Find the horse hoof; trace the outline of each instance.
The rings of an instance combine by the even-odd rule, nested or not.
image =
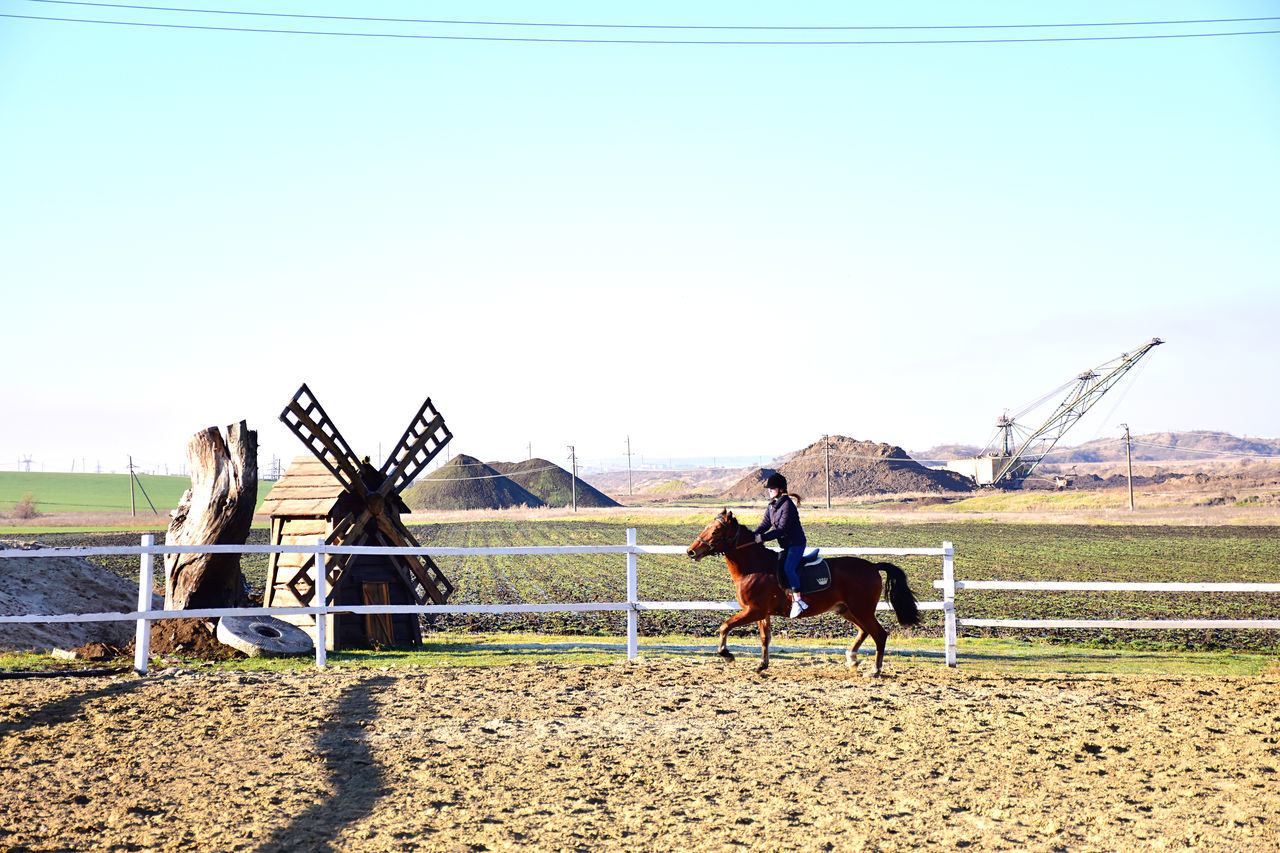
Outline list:
[[[727,650],[723,650],[718,652],[719,656],[723,658],[727,662],[734,663],[735,657],[732,653]]]
[[[768,667],[768,662],[763,662],[757,666],[755,670],[756,674],[761,674],[765,672]]]

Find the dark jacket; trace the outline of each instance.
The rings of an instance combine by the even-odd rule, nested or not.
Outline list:
[[[799,518],[798,511],[790,496],[784,493],[768,502],[762,522],[752,531],[766,541],[777,539],[782,548],[806,546],[806,539]]]

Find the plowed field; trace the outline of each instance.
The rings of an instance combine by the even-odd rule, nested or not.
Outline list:
[[[7,680],[0,704],[0,848],[11,850],[493,850],[527,846],[560,850],[905,850],[919,848],[1103,851],[1147,849],[1272,850],[1280,847],[1279,677],[1002,676],[890,661],[884,680],[865,679],[829,664],[779,664],[764,678],[742,666],[681,659],[648,659],[634,665],[462,667],[384,671],[334,669],[286,674],[165,672],[147,678]]]

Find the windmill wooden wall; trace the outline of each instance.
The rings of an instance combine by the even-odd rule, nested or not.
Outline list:
[[[313,456],[296,457],[281,478],[273,486],[260,511],[271,516],[270,544],[313,546],[318,539],[327,538],[346,515],[361,508],[353,495]],[[384,557],[356,556],[349,559],[329,598],[334,604],[416,604],[415,595],[393,563]],[[418,645],[422,639],[416,614],[363,615],[357,614],[335,614],[328,617],[326,646],[331,650],[354,647]],[[309,552],[270,554],[263,605],[269,607],[310,606],[314,587],[314,566],[303,582],[289,583],[312,556]],[[285,619],[316,636],[315,618],[308,614]],[[348,545],[366,544],[362,542],[342,542]]]

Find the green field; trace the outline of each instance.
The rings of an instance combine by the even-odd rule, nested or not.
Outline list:
[[[1280,540],[1272,526],[1167,527],[1062,525],[977,522],[903,524],[814,521],[805,524],[811,545],[830,547],[937,547],[945,540],[955,543],[957,579],[1124,581],[1280,582]],[[960,618],[1251,619],[1276,618],[1280,597],[1275,594],[1023,592],[961,592],[956,604]],[[437,562],[456,587],[451,603],[469,604],[625,601],[625,556],[564,556],[440,557]],[[640,545],[688,545],[708,518],[670,522],[649,520],[465,521],[414,526],[413,533],[424,546],[623,545],[627,526],[636,526]],[[1103,648],[1273,652],[1280,649],[1280,631],[1136,631],[1081,629],[971,629],[966,636],[1083,644]],[[639,557],[639,595],[648,600],[731,600],[734,593],[722,558],[694,562],[678,556]],[[435,618],[435,629],[476,633],[531,632],[551,635],[622,636],[626,618],[620,613],[591,614],[463,615]],[[640,626],[646,636],[679,635],[710,637],[726,614],[714,612],[657,612],[641,615]],[[920,601],[938,601],[933,582],[941,577],[941,558],[932,557],[889,558],[903,567]],[[843,619],[829,615],[796,623],[780,619],[775,629],[794,639],[847,637],[851,631]],[[135,533],[49,534],[39,537],[48,544],[64,546],[138,544]],[[938,638],[941,634],[940,613],[926,610],[921,627],[896,630],[895,637]],[[243,563],[252,586],[263,585],[266,557],[248,556]],[[98,558],[119,575],[137,577],[137,558]],[[251,543],[265,543],[266,531],[253,530]],[[891,614],[881,613],[881,621],[891,625]]]
[[[128,474],[89,474],[26,472],[0,472],[0,515],[10,515],[15,505],[29,495],[38,514],[130,512],[131,507],[131,479]],[[152,505],[162,517],[175,508],[191,482],[187,476],[138,475],[137,482],[132,484],[132,499],[138,515],[152,515]],[[259,483],[258,500],[259,506],[272,484]]]

